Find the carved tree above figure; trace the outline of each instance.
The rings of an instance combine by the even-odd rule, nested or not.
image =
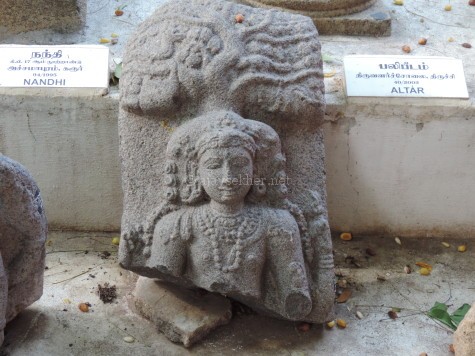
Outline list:
[[[324,108],[322,63],[316,29],[310,19],[296,15],[291,17],[278,11],[264,11],[221,1],[193,0],[167,4],[139,27],[138,36],[130,41],[124,57],[124,70],[122,78],[122,107],[132,112],[163,117],[187,117],[218,109],[233,110],[244,116],[266,116],[283,120],[318,120],[322,115]],[[245,20],[241,23],[236,21],[236,14],[242,14]],[[208,13],[196,15],[205,5]]]

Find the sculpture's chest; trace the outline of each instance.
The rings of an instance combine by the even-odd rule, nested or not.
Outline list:
[[[261,282],[261,276],[264,268],[266,244],[265,237],[259,229],[255,230],[253,234],[238,237],[234,234],[225,233],[220,229],[211,236],[198,228],[194,233],[194,238],[189,247],[189,253],[187,263],[187,274],[195,283],[204,288],[223,293],[230,293],[237,291],[255,297],[260,296]]]

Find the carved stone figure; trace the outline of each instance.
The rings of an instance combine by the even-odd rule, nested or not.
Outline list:
[[[0,345],[3,341],[3,330],[6,324],[24,309],[40,298],[43,292],[43,276],[45,265],[45,244],[47,232],[47,224],[40,192],[36,184],[25,168],[16,162],[0,154],[0,262],[0,312]]]
[[[326,206],[323,137],[321,127],[325,110],[322,62],[316,28],[309,18],[273,10],[257,9],[220,0],[170,1],[143,23],[128,44],[124,58],[119,125],[124,207],[119,258],[122,266],[146,277],[161,279],[191,288],[198,287],[234,298],[263,313],[285,319],[323,323],[333,317],[334,287],[333,258]],[[244,17],[243,21],[236,20],[238,14]]]

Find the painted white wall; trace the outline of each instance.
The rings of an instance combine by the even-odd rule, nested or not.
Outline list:
[[[342,231],[351,231],[356,234],[388,234],[408,236],[447,236],[475,238],[475,110],[465,101],[458,101],[459,105],[445,106],[443,101],[433,102],[418,101],[416,106],[403,99],[397,101],[377,102],[366,101],[359,105],[348,105],[337,121],[325,123],[325,128],[328,203],[332,229]]]
[[[23,164],[31,173],[39,185],[44,202],[50,229],[111,230],[119,230],[122,205],[122,198],[118,152],[118,131],[117,126],[118,104],[115,98],[96,96],[58,96],[0,95],[0,152]]]
[[[467,101],[416,101],[407,103],[400,99],[394,101],[368,100],[358,103],[328,104],[328,122],[324,125],[325,135],[328,202],[331,226],[334,231],[351,231],[356,234],[391,234],[403,236],[447,236],[475,238],[475,107]],[[34,176],[42,192],[51,229],[119,230],[122,205],[117,125],[118,101],[116,96],[29,96],[20,95],[0,95],[0,152],[24,164]]]

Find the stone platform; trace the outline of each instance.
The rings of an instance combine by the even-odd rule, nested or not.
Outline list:
[[[236,2],[258,7],[274,8],[300,14],[311,17],[321,35],[341,35],[372,36],[376,37],[383,36],[390,36],[391,32],[391,17],[387,6],[385,6],[381,0],[371,1],[359,6],[355,6],[353,10],[350,5],[345,11],[345,6],[341,9],[326,11],[320,11],[306,8],[302,4],[302,9],[298,9],[291,1],[278,1],[274,2],[255,0],[236,0]],[[275,5],[265,5],[268,3],[275,3]]]
[[[94,233],[53,233],[48,238],[45,277],[45,292],[42,298],[24,311],[7,326],[4,346],[0,354],[14,356],[74,356],[91,355],[98,356],[121,355],[147,356],[176,355],[292,355],[297,356],[312,355],[387,356],[420,355],[423,351],[430,355],[451,355],[448,345],[454,342],[453,333],[425,315],[425,311],[432,307],[435,301],[451,303],[450,312],[465,303],[473,303],[475,283],[473,277],[474,244],[468,241],[468,252],[460,253],[454,248],[465,240],[448,240],[452,248],[446,248],[436,239],[402,239],[402,247],[389,238],[357,238],[349,242],[334,239],[337,272],[347,281],[352,294],[348,302],[336,305],[336,317],[348,322],[347,329],[327,329],[314,326],[307,332],[299,331],[296,323],[268,318],[237,309],[229,325],[221,326],[200,343],[189,349],[168,340],[163,334],[157,333],[156,326],[130,310],[131,296],[136,280],[133,274],[120,268],[117,262],[117,247],[110,245],[114,234]],[[98,285],[106,282],[117,287],[118,297],[111,303],[103,304],[97,293]],[[420,276],[414,263],[422,261],[433,265],[431,276]],[[387,313],[393,307],[401,308],[398,319],[392,320]],[[78,303],[91,303],[88,314],[78,310]],[[410,264],[414,271],[411,275],[404,272],[405,264]],[[369,257],[364,251],[369,247],[377,254]],[[359,268],[346,258],[352,255]],[[359,311],[364,315],[361,320],[354,314]],[[386,281],[377,280],[378,275],[384,276]],[[109,251],[109,258],[103,251]]]

